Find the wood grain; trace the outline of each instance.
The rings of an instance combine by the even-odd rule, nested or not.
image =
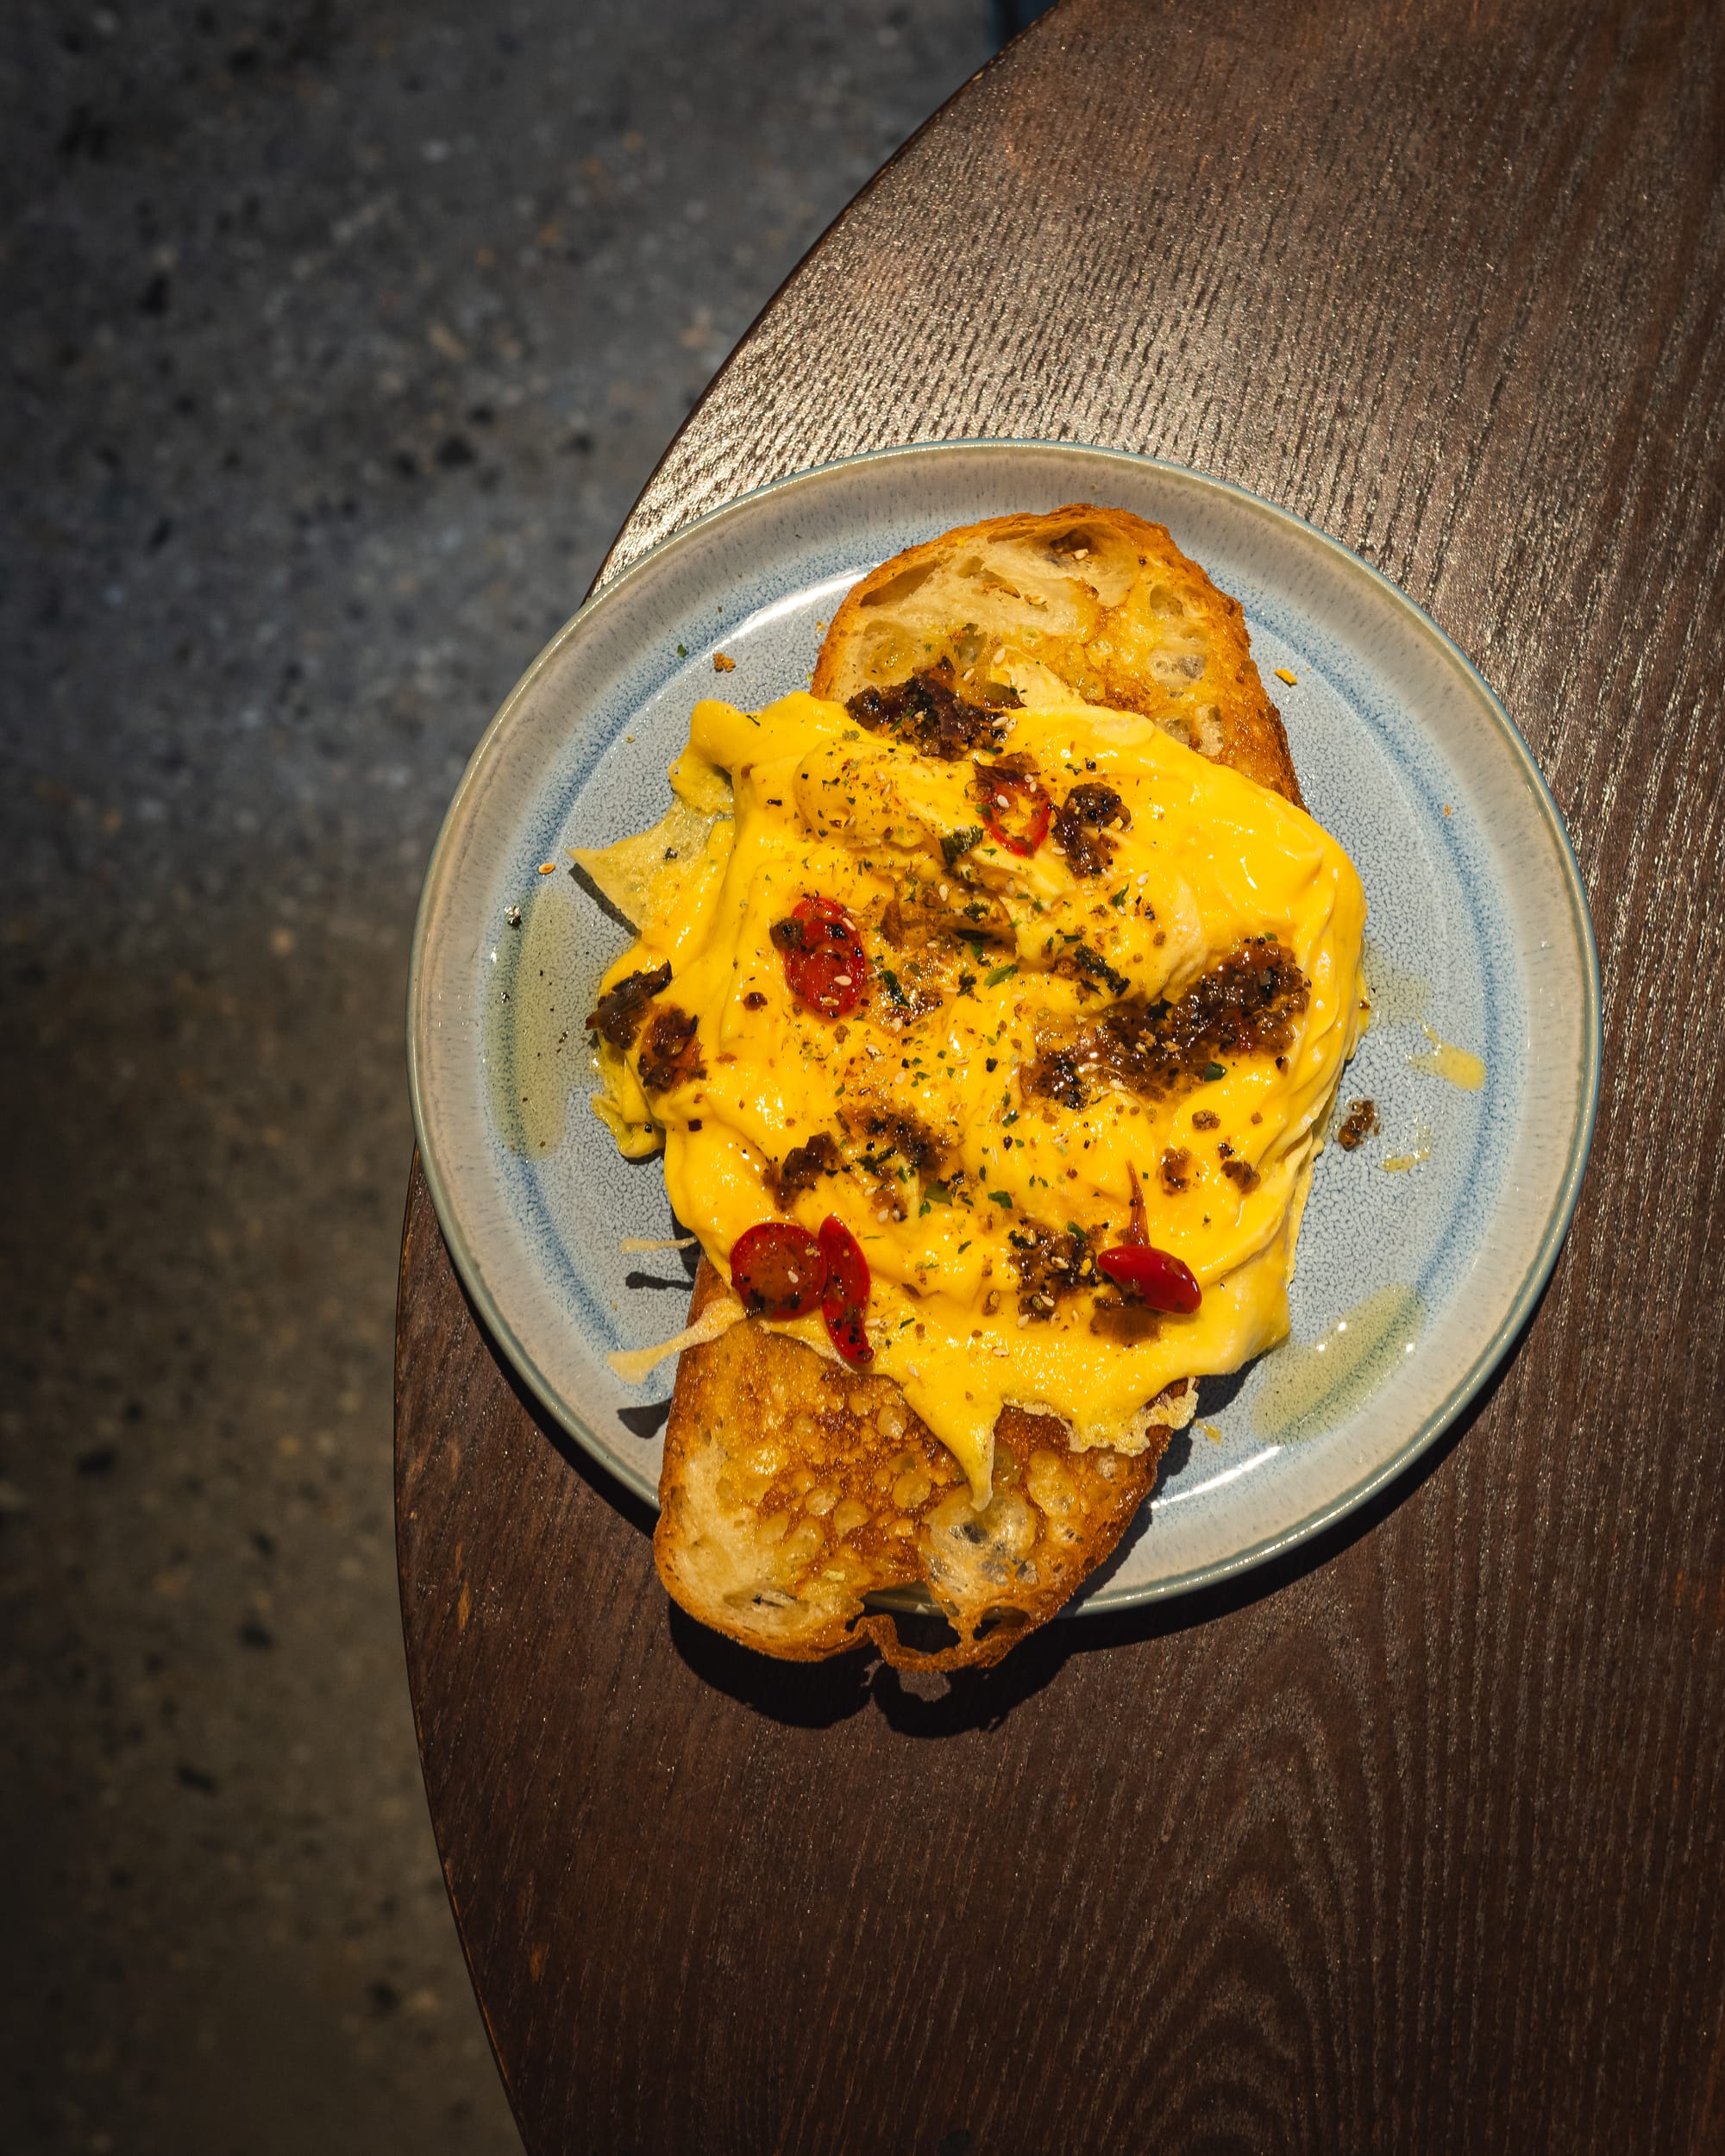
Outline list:
[[[1063,0],[900,154],[792,279],[674,442],[613,551],[612,569],[703,510],[770,477],[892,440],[1018,434],[1120,444],[1219,473],[1301,512],[1376,561],[1449,629],[1501,693],[1551,780],[1579,850],[1605,967],[1607,1077],[1592,1165],[1563,1261],[1527,1333],[1463,1428],[1365,1516],[1255,1582],[1140,1619],[1055,1627],[992,1672],[925,1699],[858,1660],[812,1671],[761,1664],[667,1610],[640,1521],[529,1410],[466,1307],[417,1173],[410,1197],[398,1327],[398,1529],[409,1663],[432,1811],[477,1990],[533,2151],[893,2153],[1725,2148],[1725,1092],[1714,989],[1725,963],[1725,17],[1709,5]]]

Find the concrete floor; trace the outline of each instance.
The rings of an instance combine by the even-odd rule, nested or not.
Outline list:
[[[0,27],[0,282],[11,382],[0,419],[5,783],[0,788],[0,1121],[5,1131],[0,1387],[0,2151],[276,2156],[500,2152],[518,2147],[461,1966],[424,1812],[399,1646],[390,1513],[390,1369],[395,1257],[410,1144],[401,1042],[406,940],[429,842],[473,742],[519,671],[577,600],[668,436],[748,319],[864,176],[987,55],[985,0],[866,6],[801,0],[518,0],[489,9],[452,0],[153,0],[91,8],[19,0]]]

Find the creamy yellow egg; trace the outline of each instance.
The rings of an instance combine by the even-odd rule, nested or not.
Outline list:
[[[1076,704],[1006,713],[998,745],[948,761],[861,729],[844,706],[795,694],[752,715],[716,700],[695,707],[689,748],[672,770],[683,846],[639,895],[640,940],[605,975],[607,990],[670,964],[629,1048],[602,1044],[599,1112],[631,1153],[662,1144],[671,1203],[723,1274],[737,1238],[762,1220],[844,1221],[869,1263],[871,1369],[892,1377],[982,1495],[989,1486],[994,1421],[1007,1401],[1063,1419],[1078,1445],[1142,1444],[1141,1410],[1175,1380],[1233,1369],[1286,1335],[1295,1234],[1323,1123],[1364,1019],[1364,891],[1345,851],[1305,812],[1132,715]],[[799,1002],[772,931],[812,895],[844,906],[866,956],[857,1006],[836,1018]],[[1149,1241],[1189,1266],[1203,1295],[1191,1316],[1127,1309],[1093,1262],[1131,1223],[1134,1171]],[[654,1013],[668,1008],[694,1021],[681,1078],[643,1087],[640,1060]],[[1195,1013],[1267,995],[1245,1047],[1208,1052]],[[787,1157],[825,1134],[832,1151],[808,1188],[781,1186]],[[781,1328],[831,1353],[818,1314]],[[1088,837],[1073,818],[1088,803],[1107,817]],[[1019,781],[988,775],[1018,761]]]

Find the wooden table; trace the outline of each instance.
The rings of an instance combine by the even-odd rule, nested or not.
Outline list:
[[[1042,2152],[1725,2149],[1725,1189],[1720,1018],[1724,834],[1725,17],[1716,5],[1427,0],[1066,0],[963,93],[853,206],[776,299],[679,437],[618,540],[612,567],[745,487],[833,456],[898,440],[997,433],[1116,443],[1228,476],[1336,533],[1409,590],[1483,666],[1534,747],[1570,823],[1590,888],[1606,975],[1606,1086],[1590,1175],[1545,1303],[1482,1403],[1386,1501],[1289,1564],[1142,1619],[1056,1626],[994,1671],[932,1698],[856,1661],[808,1670],[751,1658],[667,1608],[641,1518],[530,1407],[466,1305],[417,1172],[409,1200],[398,1329],[398,1545],[410,1671],[432,1813],[474,1983],[530,2148],[677,2156],[1042,2156]]]

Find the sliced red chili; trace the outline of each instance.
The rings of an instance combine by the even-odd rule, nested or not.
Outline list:
[[[1048,834],[1053,805],[1051,798],[1032,774],[1005,764],[988,765],[977,761],[973,766],[976,777],[976,795],[988,834],[1016,856],[1028,857],[1038,849]]]
[[[826,1267],[827,1281],[822,1307],[827,1331],[835,1347],[847,1363],[858,1366],[873,1359],[873,1350],[868,1339],[865,1319],[872,1284],[866,1258],[853,1234],[836,1216],[828,1215],[819,1230],[819,1248]]]
[[[868,962],[856,927],[844,907],[833,899],[813,894],[800,899],[788,919],[774,924],[770,937],[781,955],[787,984],[799,1003],[825,1017],[836,1019],[850,1015],[860,1001],[868,981]]]
[[[793,1222],[766,1222],[745,1231],[732,1248],[731,1264],[732,1286],[748,1313],[779,1320],[804,1316],[820,1306],[827,1285],[827,1264],[815,1236]]]
[[[1098,1269],[1115,1282],[1133,1290],[1151,1308],[1188,1315],[1200,1308],[1202,1290],[1190,1269],[1174,1255],[1150,1245],[1125,1244],[1099,1252],[1095,1263]]]

